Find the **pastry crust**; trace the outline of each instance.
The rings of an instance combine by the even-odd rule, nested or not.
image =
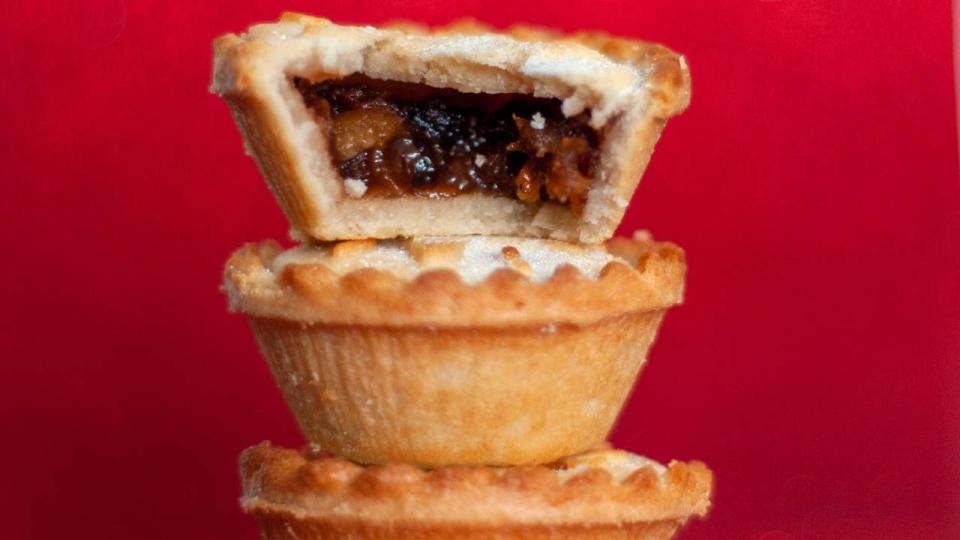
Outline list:
[[[622,242],[637,254],[637,267],[614,255],[563,244],[554,247],[571,250],[569,257],[547,256],[549,240],[500,239],[507,255],[501,263],[530,268],[532,279],[490,261],[490,275],[473,283],[464,282],[456,264],[411,275],[397,269],[356,268],[350,261],[389,261],[391,249],[349,242],[327,246],[316,259],[304,262],[299,254],[274,273],[274,264],[283,258],[274,245],[246,246],[228,261],[225,281],[232,308],[245,313],[275,378],[307,438],[334,453],[362,463],[402,462],[433,466],[456,464],[512,465],[549,462],[596,446],[609,432],[642,366],[666,309],[681,300],[684,268],[682,251],[672,245],[641,240]],[[497,243],[497,239],[468,239],[467,246],[456,250],[456,243],[434,242],[419,254],[422,260],[455,262],[472,256],[470,242]],[[543,269],[545,259],[558,264],[554,273]]]
[[[647,233],[638,232],[633,239],[614,239],[606,245],[583,246],[544,240],[500,237],[423,238],[399,242],[349,241],[284,251],[274,242],[245,245],[232,255],[225,266],[224,287],[232,309],[251,316],[308,323],[373,326],[455,328],[538,326],[549,324],[571,324],[584,326],[634,313],[658,312],[681,302],[686,268],[683,250],[672,243],[652,241]],[[536,266],[538,273],[532,280],[524,274],[525,256]],[[504,249],[519,246],[520,258],[515,262],[502,255]],[[478,244],[481,256],[470,258],[464,256]]]
[[[262,443],[243,452],[240,462],[244,493],[241,508],[256,516],[267,539],[385,538],[408,539],[461,538],[545,538],[556,539],[621,538],[667,539],[691,517],[704,517],[709,508],[713,474],[701,462],[672,462],[667,466],[623,451],[603,450],[566,458],[547,466],[503,468],[477,467],[453,467],[426,471],[407,465],[361,467],[343,459],[281,449]]]
[[[590,33],[563,35],[527,26],[499,33],[472,22],[429,31],[406,23],[383,29],[334,25],[329,20],[287,13],[276,23],[255,25],[242,35],[228,34],[216,39],[212,90],[226,98],[247,145],[297,234],[324,240],[434,235],[512,235],[542,237],[591,243],[608,239],[620,222],[667,118],[683,110],[689,102],[689,74],[684,59],[663,46]],[[330,155],[327,130],[306,107],[288,79],[293,76],[337,78],[357,73],[378,79],[417,83],[467,92],[524,94],[563,100],[564,114],[573,115],[589,108],[593,126],[604,133],[598,167],[582,214],[552,202],[526,203],[509,198],[475,193],[440,199],[405,197],[392,199],[352,197]]]

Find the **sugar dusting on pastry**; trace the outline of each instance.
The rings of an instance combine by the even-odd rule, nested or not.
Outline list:
[[[659,476],[666,474],[667,468],[657,461],[622,450],[597,450],[569,457],[563,460],[561,469],[556,471],[561,481],[565,481],[589,469],[602,469],[610,473],[616,483],[621,483],[640,468],[650,468]]]
[[[511,269],[524,275],[534,282],[543,282],[552,277],[558,268],[565,265],[573,266],[586,277],[596,279],[606,264],[621,259],[598,247],[586,247],[554,241],[527,238],[484,236],[464,237],[423,237],[407,240],[379,240],[375,246],[364,244],[363,249],[352,245],[347,250],[343,242],[312,247],[302,246],[284,252],[274,260],[273,271],[278,272],[288,264],[323,264],[340,275],[363,268],[377,268],[410,279],[424,271],[437,268],[448,268],[455,271],[465,283],[474,284],[482,281],[497,270]]]
[[[269,23],[257,24],[250,27],[247,32],[247,36],[251,38],[269,40],[284,40],[298,38],[303,34],[305,28],[303,24],[292,22],[279,22],[275,23]]]
[[[547,281],[561,265],[572,265],[589,278],[596,278],[603,267],[617,258],[602,250],[586,248],[565,243],[523,238],[473,236],[464,241],[463,254],[454,268],[463,280],[468,283],[478,283],[497,270],[508,268],[519,271],[535,282]],[[439,237],[423,240],[427,242],[445,243],[456,239]],[[505,255],[504,248],[508,248]]]

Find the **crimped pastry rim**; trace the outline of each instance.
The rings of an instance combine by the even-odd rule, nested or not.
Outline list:
[[[472,526],[513,525],[625,524],[642,522],[685,521],[692,517],[704,517],[709,510],[713,481],[713,473],[700,461],[681,462],[674,460],[665,466],[654,463],[639,466],[625,478],[617,480],[600,465],[573,469],[565,479],[559,473],[563,464],[500,468],[480,466],[458,466],[427,470],[404,464],[361,466],[339,457],[310,455],[309,450],[299,451],[274,447],[268,441],[247,449],[241,454],[240,469],[244,492],[239,504],[247,512],[288,516],[294,519],[357,519],[377,523],[467,524]],[[505,502],[514,505],[505,515],[496,509]],[[409,510],[427,505],[425,514],[409,515]]]
[[[606,264],[596,280],[585,277],[574,266],[562,265],[545,282],[533,282],[511,269],[496,270],[477,284],[465,284],[454,270],[432,269],[424,271],[410,280],[373,268],[362,268],[339,276],[322,264],[289,264],[278,274],[272,273],[271,264],[282,248],[272,241],[244,245],[229,258],[225,266],[223,289],[228,297],[231,310],[255,317],[287,320],[311,324],[448,328],[503,327],[525,327],[558,324],[588,325],[635,313],[664,310],[682,301],[686,267],[683,250],[669,242],[653,242],[641,233],[630,239],[615,239],[607,243],[607,249],[624,259]]]

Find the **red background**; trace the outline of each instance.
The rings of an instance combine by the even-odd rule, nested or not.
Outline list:
[[[525,20],[566,29],[595,28],[664,42],[687,54],[694,77],[693,107],[669,124],[622,230],[644,227],[687,248],[690,268],[688,302],[670,315],[613,441],[659,459],[704,459],[717,473],[715,505],[709,521],[692,525],[684,538],[959,538],[960,534],[960,203],[949,3],[942,1],[724,1],[463,2],[457,5],[432,0],[336,2],[182,2],[102,0],[85,3],[45,2],[8,4],[0,24],[0,151],[4,169],[0,221],[5,255],[0,273],[0,417],[3,472],[0,505],[5,537],[188,538],[256,538],[254,523],[238,511],[235,460],[241,448],[264,439],[299,446],[300,437],[241,318],[228,315],[217,288],[223,259],[243,241],[285,237],[286,227],[220,100],[207,93],[211,37],[295,9],[366,23],[402,16],[436,23],[471,14],[498,25]]]

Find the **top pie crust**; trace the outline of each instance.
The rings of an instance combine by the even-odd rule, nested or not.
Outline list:
[[[450,327],[553,324],[564,323],[584,325],[631,313],[663,310],[681,302],[686,267],[683,250],[673,244],[653,241],[646,232],[637,232],[632,239],[615,239],[604,245],[584,246],[548,240],[500,237],[419,238],[403,241],[351,241],[294,248],[285,252],[275,243],[247,244],[231,256],[225,267],[224,286],[232,309],[252,316],[325,324]]]
[[[246,450],[240,458],[244,492],[241,504],[247,511],[293,515],[301,519],[318,518],[322,519],[349,518],[385,523],[410,521],[422,523],[452,522],[466,525],[553,524],[610,524],[681,520],[707,514],[713,476],[703,463],[673,461],[667,465],[620,450],[599,450],[566,458],[550,466],[527,466],[503,468],[475,466],[450,467],[427,471],[408,465],[360,466],[343,459],[272,447],[268,442]]]
[[[581,242],[598,242],[610,237],[619,223],[667,118],[682,111],[689,102],[689,74],[683,58],[663,46],[591,33],[564,35],[528,26],[497,33],[475,23],[463,23],[431,31],[412,24],[398,24],[384,29],[336,25],[325,19],[286,13],[277,23],[253,25],[244,35],[228,34],[216,39],[212,90],[227,99],[247,145],[297,234],[324,240],[433,235],[497,234],[544,237]],[[513,199],[473,193],[440,199],[406,197],[395,199],[355,198],[356,190],[344,182],[330,154],[327,135],[290,82],[291,77],[338,78],[357,73],[376,79],[416,83],[474,93],[513,93],[560,99],[568,117],[589,109],[592,126],[604,133],[597,168],[582,214],[551,202],[525,203]]]

